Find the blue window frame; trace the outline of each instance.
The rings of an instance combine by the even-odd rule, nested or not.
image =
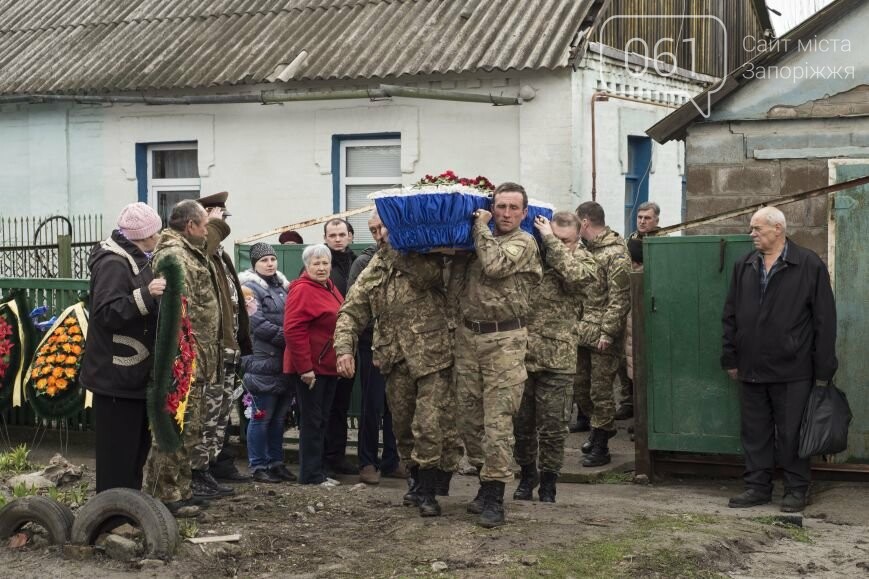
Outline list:
[[[624,214],[625,226],[624,232],[625,236],[636,229],[637,207],[648,201],[649,179],[651,167],[651,159],[652,147],[651,138],[638,136],[628,136],[628,171],[625,176],[625,210]]]

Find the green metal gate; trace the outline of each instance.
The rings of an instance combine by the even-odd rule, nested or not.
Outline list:
[[[644,244],[644,269],[645,355],[647,372],[648,422],[648,447],[652,450],[729,454],[740,453],[740,416],[737,386],[720,367],[722,337],[722,313],[733,265],[738,258],[753,249],[748,235],[697,236],[646,238]]]
[[[865,248],[869,234],[869,185],[836,193],[833,207],[833,232],[834,247],[832,251],[838,326],[837,351],[839,366],[835,379],[836,383],[848,396],[854,418],[849,433],[848,451],[836,457],[838,461],[869,463],[869,378],[869,362],[867,358],[867,328],[869,324],[869,251]],[[843,163],[835,165],[837,183],[869,175],[869,163]]]

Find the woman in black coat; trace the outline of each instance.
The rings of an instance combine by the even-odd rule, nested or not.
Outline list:
[[[88,265],[91,273],[89,311],[89,326],[79,377],[81,384],[93,393],[93,407],[96,435],[96,492],[116,487],[141,489],[144,464],[148,454],[151,440],[146,407],[146,388],[151,374],[152,358],[157,320],[158,301],[166,286],[165,279],[155,279],[151,270],[150,255],[156,246],[162,221],[154,209],[143,203],[135,203],[124,208],[119,217],[118,227],[109,238],[93,247]]]
[[[254,480],[273,483],[296,480],[296,476],[288,470],[283,461],[283,437],[286,418],[290,407],[291,395],[288,376],[282,373],[284,345],[283,323],[284,309],[289,283],[283,274],[278,271],[276,255],[271,246],[265,243],[257,243],[250,248],[251,269],[240,273],[239,279],[243,286],[253,292],[257,310],[249,317],[254,354],[243,357],[244,384],[252,399],[247,435],[249,467]]]

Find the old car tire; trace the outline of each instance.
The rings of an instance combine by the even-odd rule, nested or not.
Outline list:
[[[177,523],[166,507],[158,500],[137,490],[124,488],[114,488],[99,493],[85,503],[77,513],[72,529],[71,539],[74,544],[83,545],[93,545],[99,535],[110,530],[126,520],[130,521],[142,530],[145,544],[145,557],[169,559],[177,548],[179,537]]]
[[[0,539],[6,539],[28,522],[33,522],[43,527],[49,535],[50,544],[63,544],[69,541],[74,519],[73,513],[67,506],[47,497],[39,496],[31,496],[17,499],[9,503],[0,510]]]

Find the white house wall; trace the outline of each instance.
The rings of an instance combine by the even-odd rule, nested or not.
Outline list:
[[[567,71],[448,80],[421,80],[414,85],[515,96],[523,84],[536,89],[536,97],[519,106],[492,106],[484,104],[400,98],[389,101],[344,100],[289,103],[281,105],[228,104],[160,107],[141,105],[5,105],[0,111],[0,202],[3,215],[103,213],[107,230],[122,207],[138,199],[135,165],[135,144],[176,141],[198,141],[202,195],[224,190],[231,192],[233,239],[333,212],[331,134],[401,132],[403,184],[411,184],[425,174],[451,169],[465,176],[485,175],[495,182],[513,180],[524,184],[532,196],[567,209],[577,205],[571,191],[571,73]],[[309,241],[319,238],[318,228],[301,232]]]
[[[624,234],[625,176],[628,170],[627,145],[629,136],[645,136],[645,130],[662,119],[685,101],[687,96],[699,93],[702,88],[697,84],[677,79],[667,79],[650,72],[636,78],[627,73],[623,63],[590,52],[573,76],[574,103],[573,108],[574,159],[573,176],[574,206],[592,199],[591,99],[596,92],[605,90],[610,93],[656,103],[629,101],[612,98],[608,101],[596,103],[596,127],[597,173],[596,200],[603,206],[609,226]],[[684,173],[684,146],[680,141],[662,145],[652,142],[652,170],[649,176],[649,200],[661,205],[660,225],[665,226],[682,221],[682,181]]]

